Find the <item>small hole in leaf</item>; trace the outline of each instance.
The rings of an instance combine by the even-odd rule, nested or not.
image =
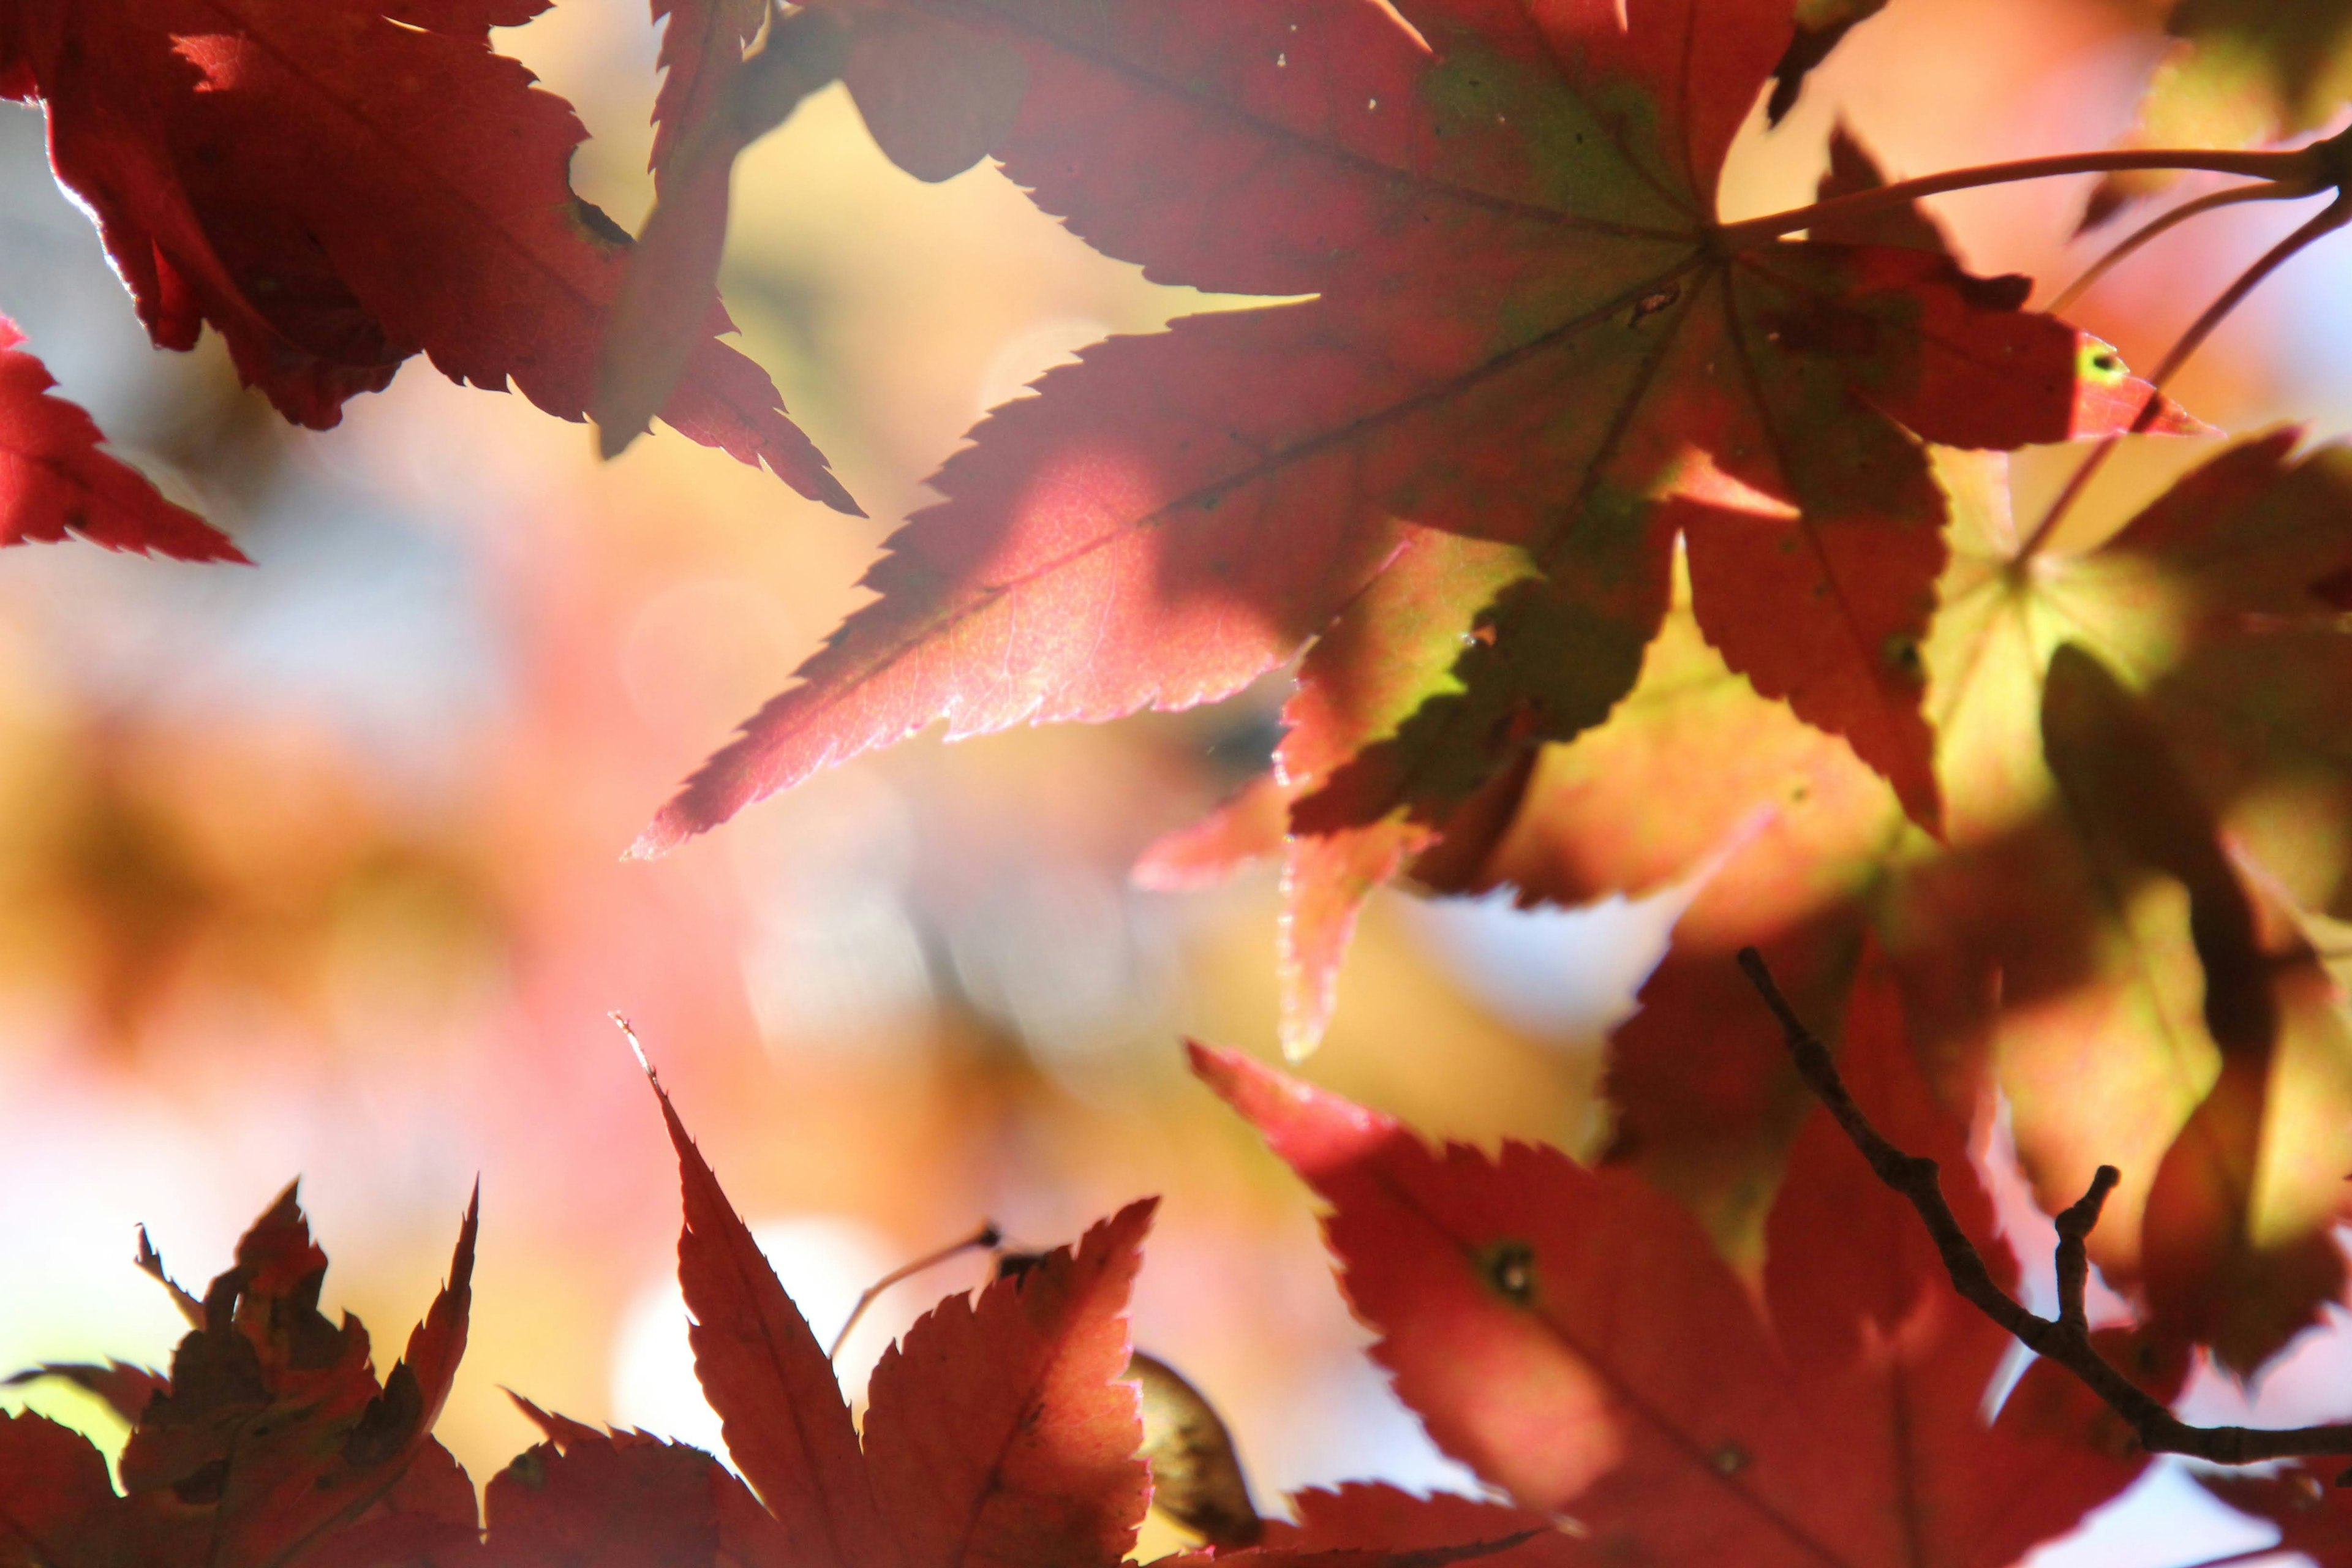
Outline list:
[[[1751,1461],[1751,1456],[1737,1443],[1725,1442],[1713,1450],[1708,1458],[1709,1465],[1718,1475],[1728,1478],[1739,1474]]]
[[[1491,1244],[1481,1255],[1479,1265],[1482,1276],[1494,1290],[1516,1305],[1530,1305],[1534,1293],[1534,1254],[1531,1247],[1523,1241],[1507,1240]]]

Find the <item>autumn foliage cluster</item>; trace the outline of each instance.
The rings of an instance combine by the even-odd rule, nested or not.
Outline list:
[[[843,83],[882,152],[925,181],[991,160],[1073,234],[1158,281],[1272,300],[1102,342],[980,422],[865,580],[875,594],[651,820],[633,853],[655,857],[817,772],[939,723],[951,735],[1213,702],[1294,668],[1272,770],[1137,867],[1171,889],[1279,859],[1284,1043],[1302,1056],[1324,1033],[1360,908],[1383,884],[1569,905],[1686,887],[1694,899],[1609,1058],[1610,1142],[1592,1166],[1545,1146],[1433,1149],[1394,1121],[1228,1052],[1195,1047],[1194,1069],[1321,1198],[1344,1289],[1402,1400],[1493,1491],[1483,1502],[1358,1484],[1295,1497],[1286,1521],[1196,1490],[1221,1462],[1146,1419],[1123,1317],[1149,1204],[934,1310],[881,1362],[856,1422],[817,1342],[656,1083],[684,1182],[678,1276],[729,1458],[523,1406],[545,1439],[477,1489],[431,1434],[465,1350],[477,1221],[468,1209],[444,1291],[381,1378],[363,1328],[320,1310],[326,1261],[289,1190],[199,1297],[143,1258],[189,1321],[170,1370],[58,1365],[132,1425],[120,1464],[38,1415],[0,1418],[0,1563],[1069,1565],[1120,1563],[1154,1498],[1214,1555],[1361,1564],[2011,1564],[2143,1475],[2147,1433],[2051,1360],[1987,1406],[2011,1338],[1952,1290],[1951,1261],[1804,1086],[1733,954],[1759,952],[1880,1133],[1940,1165],[1944,1200],[1996,1287],[2023,1289],[1977,1165],[1998,1100],[2034,1202],[2053,1215],[2117,1169],[2088,1253],[2131,1317],[2083,1333],[2106,1364],[2161,1403],[2200,1364],[2250,1381],[2345,1296],[2352,1025],[2333,964],[2352,893],[2352,455],[2279,429],[2230,442],[2163,387],[2238,299],[2352,213],[2352,142],[2330,138],[2352,4],[2195,0],[2141,6],[2172,38],[2129,146],[1897,182],[1841,130],[1808,206],[1725,222],[1717,190],[1736,138],[1765,134],[1878,0],[665,0],[652,216],[634,238],[570,186],[579,121],[491,43],[545,0],[22,0],[0,5],[0,91],[42,107],[56,177],[86,207],[156,345],[220,334],[242,379],[289,420],[322,430],[411,359],[596,428],[609,457],[658,419],[843,512],[858,507],[730,332],[716,288],[734,159],[813,92]],[[2112,233],[2265,199],[2304,220],[2145,377],[2037,300],[2036,279],[1971,274],[1916,197],[2061,174],[2101,175],[2083,222]],[[238,545],[124,464],[0,318],[0,536],[240,562]],[[2063,528],[2076,492],[2018,508],[2007,455],[2031,446],[2210,441],[2185,478],[2104,539]],[[2352,1504],[2325,1458],[2200,1479],[2320,1563],[2352,1562]]]

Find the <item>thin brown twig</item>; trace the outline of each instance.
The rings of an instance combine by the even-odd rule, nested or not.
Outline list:
[[[887,1274],[861,1295],[826,1352],[828,1359],[836,1359],[849,1334],[874,1301],[894,1284],[968,1250],[995,1250],[1002,1243],[1002,1234],[992,1221],[985,1221],[974,1234],[918,1258]]]
[[[1863,216],[1899,207],[1924,197],[1975,188],[2070,175],[2141,171],[2200,171],[2275,182],[2306,193],[2316,193],[2333,184],[2329,142],[2287,151],[2168,149],[2111,151],[2042,157],[1965,168],[1904,181],[1727,225],[1717,230],[1717,241],[1731,247],[1758,244],[1833,219]]]
[[[2153,218],[2101,255],[2085,271],[2041,309],[2051,314],[2061,314],[2124,260],[2171,230],[2219,208],[2257,201],[2301,199],[2318,194],[2313,190],[2279,182],[2268,182],[2212,192],[2176,206]]]
[[[2232,1466],[2289,1457],[2352,1456],[2352,1422],[2283,1429],[2190,1426],[2108,1363],[2098,1352],[2083,1318],[2082,1293],[2088,1268],[2083,1245],[2118,1175],[2113,1167],[2102,1166],[2084,1197],[2060,1215],[2059,1273],[2063,1303],[2058,1321],[2035,1315],[2000,1286],[1941,1193],[1937,1162],[1902,1151],[1876,1130],[1848,1091],[1826,1047],[1793,1011],[1757,950],[1749,946],[1737,955],[1740,968],[1777,1018],[1798,1072],[1885,1184],[1907,1200],[1925,1223],[1958,1292],[2027,1347],[2070,1372],[2129,1425],[2145,1448]]]

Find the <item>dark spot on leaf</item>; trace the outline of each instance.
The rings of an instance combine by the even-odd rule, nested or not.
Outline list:
[[[536,1490],[543,1488],[546,1481],[546,1468],[544,1458],[536,1448],[518,1456],[508,1467],[505,1473],[515,1479],[518,1483]]]
[[[228,1460],[225,1457],[213,1459],[186,1477],[173,1484],[172,1490],[182,1502],[194,1505],[216,1503],[224,1494],[228,1468]]]
[[[2313,582],[2309,589],[2312,594],[2339,612],[2352,612],[2352,566],[2347,566]]]
[[[342,1460],[353,1469],[368,1469],[395,1458],[419,1427],[424,1416],[424,1398],[415,1376],[404,1362],[394,1366],[381,1394],[369,1402],[357,1424],[349,1431],[342,1447]]]
[[[1524,1307],[1532,1304],[1535,1286],[1535,1258],[1531,1246],[1521,1240],[1504,1240],[1490,1244],[1478,1255],[1477,1265],[1482,1279],[1495,1291],[1514,1305]]]

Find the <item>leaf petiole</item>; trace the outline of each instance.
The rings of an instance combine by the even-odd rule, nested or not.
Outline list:
[[[2129,434],[2145,430],[2161,407],[2161,393],[2181,368],[2223,322],[2270,276],[2316,240],[2352,222],[2352,193],[2345,193],[2264,253],[2222,292],[2183,333],[2149,376],[2149,394]],[[2119,443],[2121,436],[2108,436],[2080,464],[2020,550],[2021,561],[2039,552]]]
[[[2152,170],[2210,172],[2269,181],[2281,197],[2315,194],[2338,184],[2332,142],[2286,151],[2127,150],[2060,155],[1975,166],[1900,182],[1718,227],[1717,238],[1735,249],[1776,239],[1832,219],[1849,219],[1900,208],[1924,197],[1962,190],[2077,174]]]

